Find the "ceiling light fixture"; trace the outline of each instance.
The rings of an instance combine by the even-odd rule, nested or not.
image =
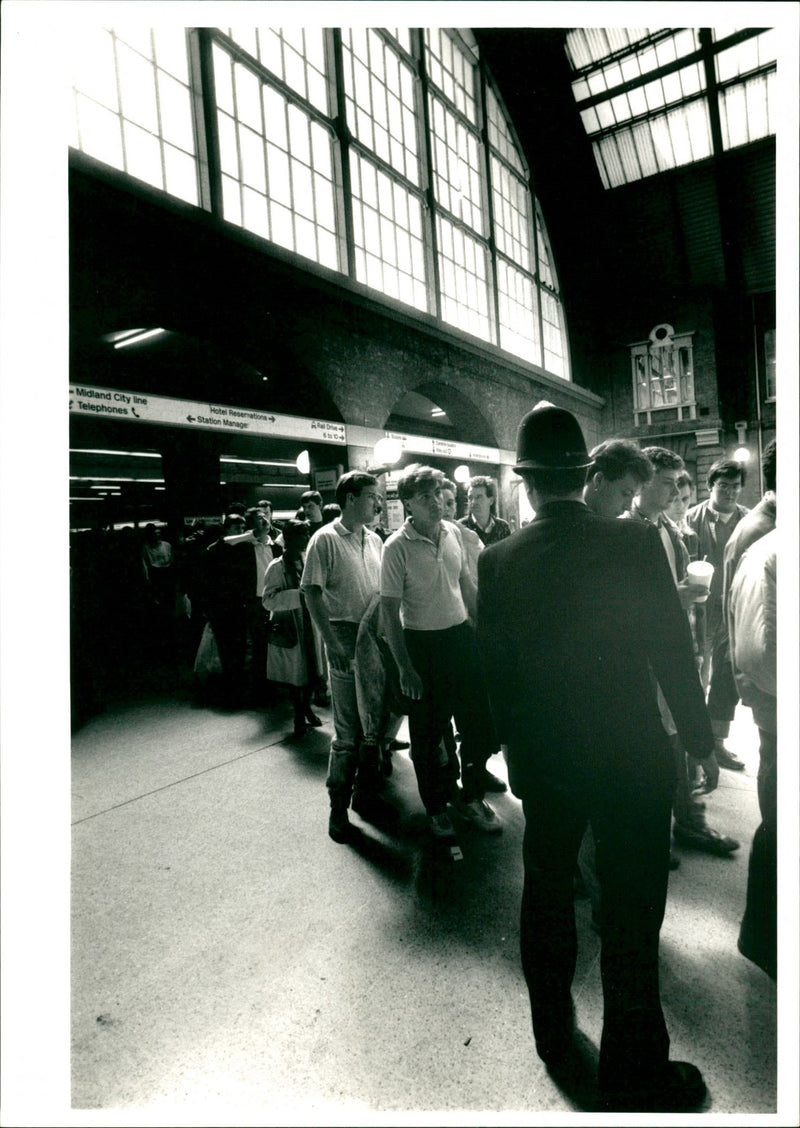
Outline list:
[[[296,461],[292,460],[281,460],[277,461],[263,460],[255,460],[233,457],[220,457],[219,461],[224,464],[237,465],[267,466],[282,467],[291,467],[296,466]]]
[[[141,342],[148,339],[166,332],[163,328],[156,328],[148,330],[140,331],[135,331],[133,335],[122,338],[114,343],[114,348],[117,349]]]

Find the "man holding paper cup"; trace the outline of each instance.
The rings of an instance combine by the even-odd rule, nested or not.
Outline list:
[[[693,605],[707,599],[714,568],[708,563],[696,575],[689,574],[689,555],[682,538],[673,522],[666,517],[665,511],[679,493],[677,479],[684,468],[683,460],[675,451],[655,446],[643,449],[653,468],[653,477],[641,487],[630,511],[630,518],[655,526],[661,539],[682,606],[687,613]],[[739,848],[740,842],[707,826],[703,801],[690,790],[686,754],[680,742],[674,720],[660,690],[658,698],[663,723],[673,745],[675,756],[677,782],[673,807],[675,819],[673,834],[676,844],[724,857],[729,856]],[[717,788],[719,768],[713,755],[697,763],[706,779],[702,791],[709,792]],[[702,654],[702,648],[695,638],[695,649],[698,662]]]

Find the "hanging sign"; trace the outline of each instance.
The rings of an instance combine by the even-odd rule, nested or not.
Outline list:
[[[224,405],[76,384],[69,386],[69,411],[73,414],[126,421],[179,426],[191,428],[304,440],[323,443],[346,444],[346,432],[344,423],[278,414],[267,411],[247,409]]]
[[[436,437],[418,436],[390,431],[380,431],[365,427],[347,426],[348,439],[351,444],[358,446],[373,447],[377,441],[383,438],[390,438],[396,440],[403,451],[454,459],[483,462],[497,465],[500,461],[500,451],[495,448],[449,440]]]

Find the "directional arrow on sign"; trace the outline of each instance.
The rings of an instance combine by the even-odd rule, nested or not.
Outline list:
[[[194,422],[196,418],[190,415],[187,415],[187,421],[192,422]]]

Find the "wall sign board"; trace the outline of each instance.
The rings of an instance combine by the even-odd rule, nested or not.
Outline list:
[[[345,424],[338,422],[305,418],[203,402],[75,384],[69,384],[69,413],[124,421],[177,426],[199,429],[268,436],[342,445],[346,444]]]

